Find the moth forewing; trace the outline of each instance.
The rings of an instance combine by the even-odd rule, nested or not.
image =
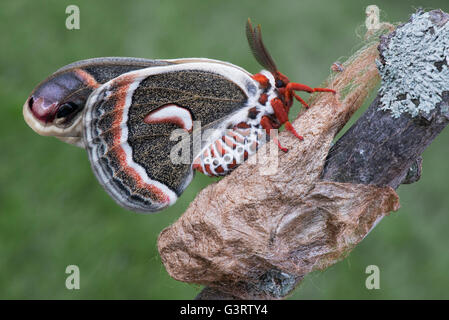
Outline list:
[[[205,59],[178,59],[169,61],[174,64],[166,66],[157,66],[126,73],[105,83],[94,91],[89,98],[83,115],[84,140],[95,175],[106,190],[121,206],[140,212],[154,212],[173,204],[189,183],[193,175],[192,163],[171,163],[170,158],[170,150],[176,143],[170,139],[172,131],[178,129],[191,130],[191,120],[199,121],[204,128],[214,128],[216,137],[220,138],[228,128],[246,120],[249,110],[256,104],[260,89],[249,73],[240,68],[228,63]]]

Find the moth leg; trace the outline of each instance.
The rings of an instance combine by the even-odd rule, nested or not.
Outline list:
[[[286,87],[287,91],[304,91],[309,93],[318,92],[327,92],[336,93],[336,91],[332,89],[326,88],[312,88],[306,85],[298,83],[291,82],[289,83],[288,83]]]
[[[269,136],[272,129],[278,129],[279,127],[277,124],[273,123],[273,122],[269,117],[265,116],[263,116],[260,123],[261,125],[266,131]],[[288,152],[288,149],[282,146],[279,141],[276,137],[272,137],[274,142],[278,145],[279,149],[283,151],[284,152]]]
[[[303,84],[291,82],[287,84],[285,93],[286,95],[286,100],[289,101],[291,97],[292,96],[293,96],[302,104],[307,108],[309,107],[307,103],[293,91],[302,91],[310,93],[317,92],[330,92],[335,94],[336,92],[335,90],[327,88],[313,88]]]
[[[275,98],[271,100],[270,103],[273,109],[275,116],[281,125],[288,121],[288,113],[284,104],[279,98]]]
[[[281,124],[285,124],[286,129],[293,134],[300,140],[304,140],[302,136],[298,134],[294,128],[288,120],[288,114],[285,107],[283,103],[280,99],[276,98],[275,98],[271,100],[271,104],[273,108],[276,117],[279,121]]]
[[[285,124],[285,126],[286,130],[287,130],[293,134],[300,140],[304,140],[303,136],[299,135],[295,129],[289,121],[288,120]]]
[[[298,95],[294,92],[291,92],[292,95],[307,109],[309,108],[309,105]]]

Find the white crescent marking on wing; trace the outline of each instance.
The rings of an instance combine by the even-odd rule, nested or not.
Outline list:
[[[190,111],[185,108],[179,106],[174,104],[170,104],[165,106],[164,106],[150,112],[144,119],[145,122],[150,124],[153,123],[163,123],[165,122],[174,123],[189,132],[193,129],[193,124],[192,117]]]

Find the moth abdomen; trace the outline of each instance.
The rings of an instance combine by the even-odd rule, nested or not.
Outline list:
[[[203,148],[201,153],[193,160],[192,167],[193,169],[209,176],[223,176],[228,174],[238,166],[248,159],[252,155],[256,153],[259,147],[267,141],[267,137],[264,129],[259,124],[250,124],[243,122],[236,125],[231,129],[227,129],[220,138],[208,144]]]

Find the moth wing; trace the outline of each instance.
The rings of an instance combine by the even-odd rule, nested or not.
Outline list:
[[[208,62],[194,62],[142,69],[124,74],[106,83],[92,93],[87,103],[84,116],[84,140],[91,164],[96,177],[110,195],[123,207],[140,212],[152,212],[160,210],[174,203],[190,182],[193,176],[191,161],[193,157],[192,134],[194,121],[200,121],[202,128],[219,128],[226,120],[239,119],[239,113],[243,116],[258,88],[248,73],[229,64]],[[175,152],[182,142],[181,154],[187,147],[188,159],[179,163]],[[180,136],[187,140],[178,141]]]
[[[127,72],[150,67],[171,65],[176,63],[164,60],[154,60],[125,57],[103,57],[83,60],[72,63],[61,68],[38,84],[27,99],[23,106],[23,115],[26,122],[33,130],[39,134],[47,136],[54,136],[65,142],[83,147],[81,111],[84,109],[86,102],[92,91],[102,84]],[[64,115],[57,115],[60,107],[68,104],[72,108]]]

